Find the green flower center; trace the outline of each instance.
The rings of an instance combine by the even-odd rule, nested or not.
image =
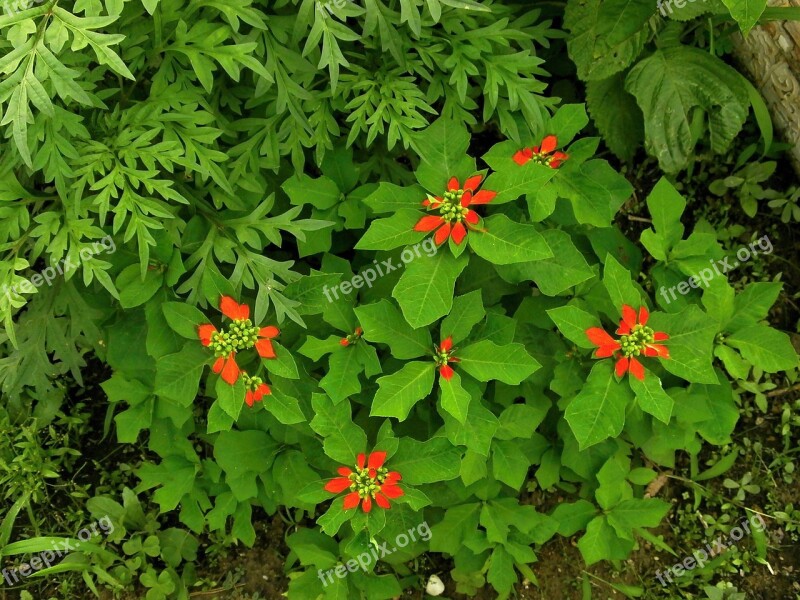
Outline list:
[[[351,482],[350,490],[357,492],[362,499],[368,496],[372,498],[381,490],[381,487],[385,481],[388,474],[388,469],[384,467],[379,468],[375,470],[375,477],[370,477],[370,468],[360,469],[356,467],[355,471],[350,474],[349,478]]]
[[[534,153],[531,160],[536,163],[546,166],[550,167],[554,157],[551,155],[540,152],[538,153]]]
[[[227,329],[222,329],[212,334],[210,346],[217,357],[224,356],[229,356],[231,352],[236,352],[253,348],[257,341],[259,328],[253,325],[249,318],[245,320],[234,320]]]
[[[242,376],[247,390],[254,392],[256,392],[261,385],[263,384],[263,380],[258,376],[250,376],[244,372]]]
[[[465,192],[463,189],[446,191],[443,197],[443,201],[439,206],[440,216],[447,221],[451,223],[464,221],[469,210],[468,208],[461,206],[461,201]]]
[[[637,323],[628,335],[623,335],[619,340],[623,356],[627,357],[638,356],[643,353],[647,345],[654,343],[654,331],[649,327]]]
[[[448,364],[454,357],[452,349],[449,351],[436,350],[434,353],[434,360],[437,366],[441,367]]]
[[[357,342],[361,339],[362,333],[357,332],[346,336],[345,340],[346,339],[348,343],[348,345],[351,345]]]

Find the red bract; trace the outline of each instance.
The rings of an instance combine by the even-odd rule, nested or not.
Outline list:
[[[435,352],[434,359],[438,367],[440,376],[449,381],[452,377],[455,370],[448,364],[460,362],[460,359],[453,355],[453,351],[452,336],[449,336],[443,340],[438,347],[435,347]]]
[[[469,207],[475,205],[486,204],[492,201],[496,196],[496,192],[485,190],[476,191],[483,179],[482,175],[476,175],[467,179],[462,188],[456,177],[452,177],[448,183],[447,190],[443,197],[429,197],[421,203],[429,210],[438,210],[440,215],[429,215],[421,218],[414,227],[415,231],[429,232],[436,230],[434,240],[437,245],[442,245],[450,236],[456,244],[461,244],[467,234],[468,229],[477,230],[476,226],[480,219],[479,215]]]
[[[235,353],[231,352],[227,357],[222,356],[217,358],[217,359],[212,367],[213,373],[220,374],[223,380],[230,385],[234,385],[239,377],[240,370],[235,359]]]
[[[278,328],[271,326],[260,328],[254,326],[249,318],[250,310],[246,304],[239,304],[232,298],[228,296],[221,296],[219,307],[224,316],[232,320],[231,324],[226,328],[219,330],[211,323],[198,325],[198,336],[202,345],[213,349],[217,359],[212,368],[213,372],[220,374],[223,380],[231,385],[235,384],[240,374],[240,370],[236,361],[237,352],[255,347],[259,355],[263,358],[276,358],[271,339],[279,334]]]
[[[360,503],[364,512],[371,512],[373,499],[380,508],[390,509],[389,499],[397,498],[404,495],[403,490],[396,483],[401,480],[401,476],[398,472],[389,471],[383,465],[386,458],[386,452],[377,451],[371,453],[368,459],[363,453],[358,455],[355,471],[343,466],[337,470],[340,476],[329,481],[324,487],[326,491],[337,494],[349,489],[350,493],[345,496],[343,506],[347,510],[357,507]]]
[[[669,336],[663,332],[656,332],[646,325],[649,318],[649,313],[646,307],[641,307],[638,312],[629,305],[622,305],[622,318],[616,333],[621,338],[615,339],[600,327],[593,327],[586,330],[586,334],[589,340],[599,348],[595,352],[595,358],[604,358],[613,356],[617,359],[615,370],[618,377],[622,377],[625,373],[629,372],[639,380],[643,380],[645,374],[644,365],[635,357],[639,356],[669,358],[669,351],[667,347],[653,342],[669,340]]]
[[[275,358],[276,356],[271,340],[279,334],[279,329],[274,326],[266,326],[268,327],[263,327],[258,330],[258,338],[255,343],[255,347],[259,355],[263,358]]]
[[[514,154],[513,159],[517,164],[521,166],[532,160],[536,162],[550,167],[554,169],[559,167],[561,163],[569,158],[567,154],[559,151],[554,152],[558,145],[557,137],[553,135],[548,135],[542,141],[541,146],[528,147],[518,151]]]

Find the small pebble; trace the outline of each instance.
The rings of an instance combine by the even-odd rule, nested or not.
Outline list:
[[[434,574],[435,575],[431,575],[426,586],[426,593],[432,596],[438,596],[442,594],[445,589],[445,585],[438,576]]]

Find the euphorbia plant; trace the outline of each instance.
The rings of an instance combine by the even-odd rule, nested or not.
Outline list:
[[[326,237],[300,244],[315,257],[303,273],[284,274],[289,281],[275,305],[257,299],[264,296],[213,282],[225,295],[224,326],[212,326],[203,312],[175,298],[149,301],[185,343],[174,343],[157,359],[154,382],[141,384],[142,401],[117,417],[122,425],[141,417],[138,407],[156,401],[169,416],[144,418],[144,428],[163,428],[175,436],[201,435],[213,448],[213,466],[190,445],[157,445],[161,462],[141,468],[142,487],[157,488],[165,512],[181,506],[181,519],[197,531],[212,527],[252,544],[251,506],[292,509],[297,524],[286,540],[299,571],[290,583],[289,596],[315,597],[327,591],[317,574],[356,557],[370,540],[387,545],[414,526],[430,525],[432,536],[381,558],[381,575],[354,573],[335,582],[342,597],[355,597],[367,588],[389,597],[399,595],[401,566],[423,552],[441,552],[454,562],[452,576],[461,592],[472,594],[485,582],[507,598],[519,574],[533,581],[537,547],[556,535],[579,535],[578,546],[587,562],[624,559],[636,544],[637,531],[660,524],[671,505],[642,493],[659,468],[672,468],[677,451],[699,454],[703,442],[726,445],[739,415],[727,375],[741,370],[742,361],[769,370],[792,368],[797,360],[784,335],[760,323],[779,290],[779,284],[752,284],[738,294],[725,280],[670,303],[652,293],[656,286],[671,285],[722,252],[713,234],[694,232],[686,240],[680,218],[684,201],[665,180],[646,198],[654,226],[638,240],[655,260],[645,264],[640,247],[614,226],[614,215],[631,193],[631,186],[603,160],[593,158],[597,139],[573,139],[587,120],[581,106],[563,106],[533,139],[497,143],[477,161],[468,154],[470,137],[464,126],[442,118],[414,140],[414,182],[357,185],[347,174],[358,169],[353,157],[343,153],[340,165],[324,164],[322,176],[288,180],[284,185],[289,200],[299,206],[312,197],[312,214],[335,220]],[[120,402],[139,375],[118,357],[119,341],[110,341],[116,371],[109,389]],[[539,486],[543,495],[558,485],[565,500],[547,511],[530,503],[525,490]],[[277,328],[257,328],[252,322],[269,322],[272,308],[281,326],[281,344],[274,340]],[[433,235],[433,253],[421,253],[419,243]],[[259,318],[248,322],[251,304]],[[235,228],[245,217],[230,216]]]

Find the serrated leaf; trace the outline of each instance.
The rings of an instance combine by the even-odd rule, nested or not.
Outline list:
[[[670,396],[663,390],[660,379],[651,373],[648,373],[642,382],[633,376],[629,378],[631,388],[636,396],[637,401],[642,410],[652,415],[664,423],[669,423],[672,414],[672,410],[674,402]]]
[[[481,340],[455,352],[460,361],[456,366],[481,381],[497,380],[510,385],[518,385],[542,366],[530,355],[522,344],[516,343],[500,346],[489,340]]]
[[[382,343],[389,346],[394,357],[400,359],[409,359],[428,354],[432,351],[432,342],[430,334],[426,328],[414,329],[406,322],[398,309],[389,300],[383,299],[376,303],[355,308],[357,318],[363,329],[363,336],[367,341]]]
[[[454,372],[449,380],[439,376],[439,383],[441,391],[441,400],[442,408],[462,424],[466,422],[471,396],[462,386],[460,377],[457,372]]]
[[[609,360],[603,360],[595,364],[580,392],[570,402],[565,412],[565,418],[579,443],[581,450],[611,437],[620,435],[625,422],[625,414],[628,403],[633,399],[633,394],[626,382],[618,382],[614,376],[613,363]]]
[[[370,416],[394,417],[402,421],[406,419],[411,408],[420,400],[428,396],[432,390],[434,379],[434,362],[413,361],[405,364],[398,372],[379,378],[377,382],[379,387],[373,400],[370,412]]]
[[[494,264],[502,265],[525,262],[536,261],[551,258],[553,254],[545,239],[534,226],[513,222],[506,215],[496,214],[484,220],[482,226],[485,231],[473,232],[468,235],[469,245],[477,255]]]
[[[449,252],[440,251],[434,257],[414,261],[408,264],[392,293],[400,306],[405,319],[414,328],[424,327],[450,312],[452,305],[456,280],[468,263],[465,255],[455,259]]]
[[[706,113],[710,135],[710,144],[713,151],[719,153],[725,152],[741,129],[747,117],[749,106],[748,94],[741,75],[721,60],[703,50],[685,44],[656,50],[653,54],[636,64],[626,77],[625,88],[636,97],[637,102],[644,115],[647,150],[658,159],[660,167],[667,173],[673,173],[686,166],[694,149],[695,137],[692,132],[692,115],[698,110]]]
[[[180,352],[162,357],[157,363],[155,390],[156,394],[177,402],[183,406],[189,406],[195,398],[198,392],[200,377],[205,366],[211,358],[211,354],[203,348],[198,339],[197,343],[188,342]]]

